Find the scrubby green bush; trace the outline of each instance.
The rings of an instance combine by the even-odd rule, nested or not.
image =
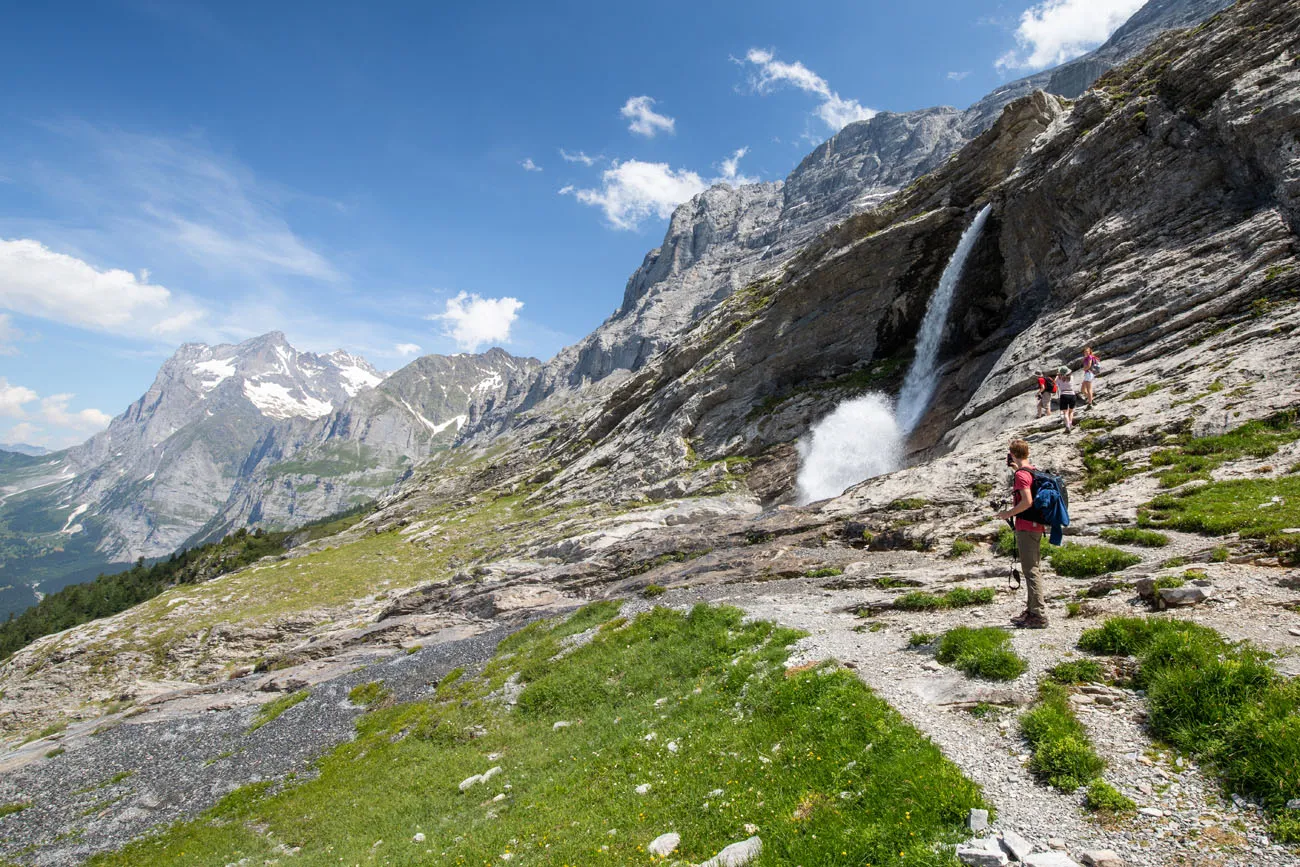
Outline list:
[[[972,676],[992,680],[1013,680],[1026,670],[1026,663],[1009,647],[1010,635],[1006,630],[994,627],[973,628],[969,627],[956,627],[944,633],[940,640],[936,655],[939,662],[947,664]]]
[[[1099,776],[1104,764],[1089,742],[1086,730],[1074,714],[1069,704],[1067,691],[1060,685],[1050,681],[1040,684],[1038,702],[1021,717],[1021,732],[1033,748],[1029,768],[1040,780],[1066,792],[1072,792]]]
[[[1085,805],[1089,810],[1113,816],[1133,811],[1137,808],[1135,803],[1108,783],[1100,779],[1095,779],[1089,785],[1085,798]]]
[[[1268,663],[1266,654],[1248,644],[1227,643],[1215,630],[1185,621],[1135,618],[1111,618],[1100,628],[1084,632],[1079,646],[1094,652],[1136,656],[1140,664],[1135,683],[1146,688],[1151,733],[1178,749],[1201,757],[1218,770],[1231,790],[1260,798],[1275,822],[1273,831],[1276,838],[1286,840],[1299,829],[1284,805],[1300,795],[1300,683],[1281,678]]]
[[[901,610],[920,611],[966,607],[975,605],[992,603],[996,597],[996,591],[992,588],[983,588],[973,591],[959,586],[939,596],[922,591],[915,591],[905,594],[894,601],[894,607]]]
[[[935,640],[936,636],[934,633],[914,632],[909,635],[908,646],[912,648],[923,646],[930,644]]]
[[[976,546],[973,543],[966,539],[960,537],[953,540],[949,555],[953,559],[961,557],[974,551]]]
[[[1056,572],[1061,576],[1081,578],[1091,577],[1121,570],[1140,562],[1142,558],[1121,550],[1107,546],[1068,543],[1061,547],[1051,549],[1047,556]]]
[[[1101,682],[1104,678],[1102,666],[1097,661],[1089,659],[1079,659],[1061,662],[1048,671],[1049,676],[1056,682],[1064,684],[1092,683]]]
[[[1131,544],[1146,547],[1163,547],[1169,544],[1169,539],[1167,535],[1154,531],[1137,528],[1108,528],[1101,531],[1100,536],[1103,540],[1118,544]]]
[[[348,698],[351,703],[362,707],[379,703],[390,696],[390,691],[384,687],[383,683],[379,681],[374,681],[355,686],[349,692]]]

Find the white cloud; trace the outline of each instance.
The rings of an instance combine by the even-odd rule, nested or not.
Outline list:
[[[428,319],[444,322],[444,332],[462,348],[471,351],[486,343],[500,344],[508,341],[511,328],[523,303],[512,297],[483,298],[476,294],[461,292],[454,297],[447,299],[444,313],[430,315]]]
[[[580,163],[588,168],[603,157],[591,157],[581,150],[575,153],[571,153],[562,148],[558,150],[563,160],[572,163]]]
[[[628,99],[621,110],[622,116],[630,120],[629,130],[634,133],[648,137],[654,137],[660,130],[672,134],[675,130],[675,119],[655,112],[652,108],[655,102],[653,98],[643,95]]]
[[[1015,35],[1018,48],[1007,52],[994,63],[999,71],[1039,69],[1059,64],[1079,56],[1103,42],[1144,4],[1145,0],[1044,0],[1022,13]]]
[[[394,346],[394,352],[398,355],[403,357],[416,355],[420,353],[421,349],[419,345],[412,343],[399,343]]]
[[[739,161],[748,153],[749,147],[742,147],[733,152],[732,156],[722,161],[720,165],[721,174],[719,180],[734,186],[757,183],[759,179],[741,174],[738,172]]]
[[[697,173],[685,169],[673,170],[667,163],[651,163],[638,160],[630,160],[616,163],[602,173],[602,186],[598,189],[569,189],[580,202],[601,208],[613,228],[628,230],[637,228],[641,221],[651,217],[668,218],[676,206],[707,189],[707,185]]]
[[[526,171],[533,172],[541,172],[544,170],[539,166],[530,158],[526,158],[519,163]]]
[[[646,218],[669,218],[676,207],[717,183],[735,185],[755,183],[756,179],[741,175],[738,170],[739,162],[749,148],[741,148],[719,164],[721,175],[708,181],[689,169],[674,169],[665,163],[652,163],[638,160],[616,161],[603,173],[599,189],[580,189],[569,185],[560,189],[562,195],[572,194],[582,203],[600,208],[613,228],[624,230],[636,229]]]
[[[843,98],[831,89],[827,81],[797,61],[792,63],[777,61],[771,51],[754,48],[748,51],[745,59],[758,67],[758,73],[752,80],[753,85],[759,93],[769,92],[779,85],[787,84],[818,96],[821,100],[814,112],[828,127],[837,132],[850,123],[869,119],[877,113],[874,109],[863,106],[856,100]]]
[[[124,335],[169,338],[190,328],[203,318],[205,312],[189,299],[175,295],[165,287],[140,279],[148,276],[147,270],[138,275],[122,269],[101,270],[75,257],[52,251],[33,239],[0,240],[0,308],[92,330]]]
[[[967,70],[965,71],[952,71],[947,73],[947,79],[951,81],[961,81],[968,77],[971,73],[971,71]]]
[[[6,435],[10,441],[33,440],[44,433],[43,424],[60,429],[63,434],[57,441],[63,444],[78,442],[85,434],[95,432],[107,426],[112,418],[107,414],[93,407],[70,412],[68,405],[75,396],[71,394],[57,394],[42,398],[32,389],[18,385],[12,385],[4,378],[0,376],[0,415],[20,420]]]
[[[81,430],[94,431],[104,428],[111,422],[111,416],[97,409],[90,408],[69,412],[68,404],[75,395],[71,394],[56,394],[42,399],[39,413],[39,417],[48,424],[58,427],[67,427]]]
[[[0,312],[0,355],[14,355],[19,352],[13,344],[25,335],[14,326],[10,315]]]
[[[37,393],[31,389],[21,386],[9,384],[6,378],[0,377],[0,415],[15,418],[26,418],[26,413],[24,409],[25,405],[38,399]]]

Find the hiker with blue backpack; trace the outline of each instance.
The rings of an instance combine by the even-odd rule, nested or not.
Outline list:
[[[997,513],[996,517],[1012,524],[1019,562],[1022,569],[1027,590],[1027,609],[1011,621],[1016,628],[1047,628],[1047,621],[1040,568],[1042,539],[1051,527],[1051,543],[1060,545],[1064,526],[1068,526],[1068,495],[1061,478],[1040,471],[1029,462],[1029,445],[1024,439],[1015,439],[1010,444],[1005,463],[1014,469],[1011,509]]]

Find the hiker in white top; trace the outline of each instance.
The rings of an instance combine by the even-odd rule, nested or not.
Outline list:
[[[1071,432],[1074,424],[1074,411],[1077,400],[1070,369],[1063,365],[1058,368],[1055,380],[1059,394],[1059,404],[1064,419],[1066,433]]]

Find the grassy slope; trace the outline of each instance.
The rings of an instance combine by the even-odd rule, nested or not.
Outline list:
[[[979,789],[853,675],[823,667],[787,673],[782,664],[797,633],[765,623],[745,623],[736,609],[699,606],[688,614],[658,608],[629,623],[608,621],[591,643],[555,660],[562,639],[615,614],[616,604],[606,603],[584,609],[561,626],[535,625],[509,640],[481,677],[440,687],[437,700],[373,710],[359,721],[359,737],[323,758],[319,777],[270,795],[261,785],[236,792],[204,816],[90,862],[94,865],[215,865],[277,856],[277,845],[301,847],[294,864],[497,864],[510,852],[512,863],[557,865],[650,863],[645,845],[670,829],[682,835],[681,857],[697,863],[757,828],[765,846],[759,864],[949,865],[956,862],[934,844],[959,839],[968,808],[982,806]],[[527,685],[514,711],[481,697],[516,671]],[[462,794],[459,781],[497,765],[503,772]],[[468,732],[476,725],[487,731],[476,739]]]

